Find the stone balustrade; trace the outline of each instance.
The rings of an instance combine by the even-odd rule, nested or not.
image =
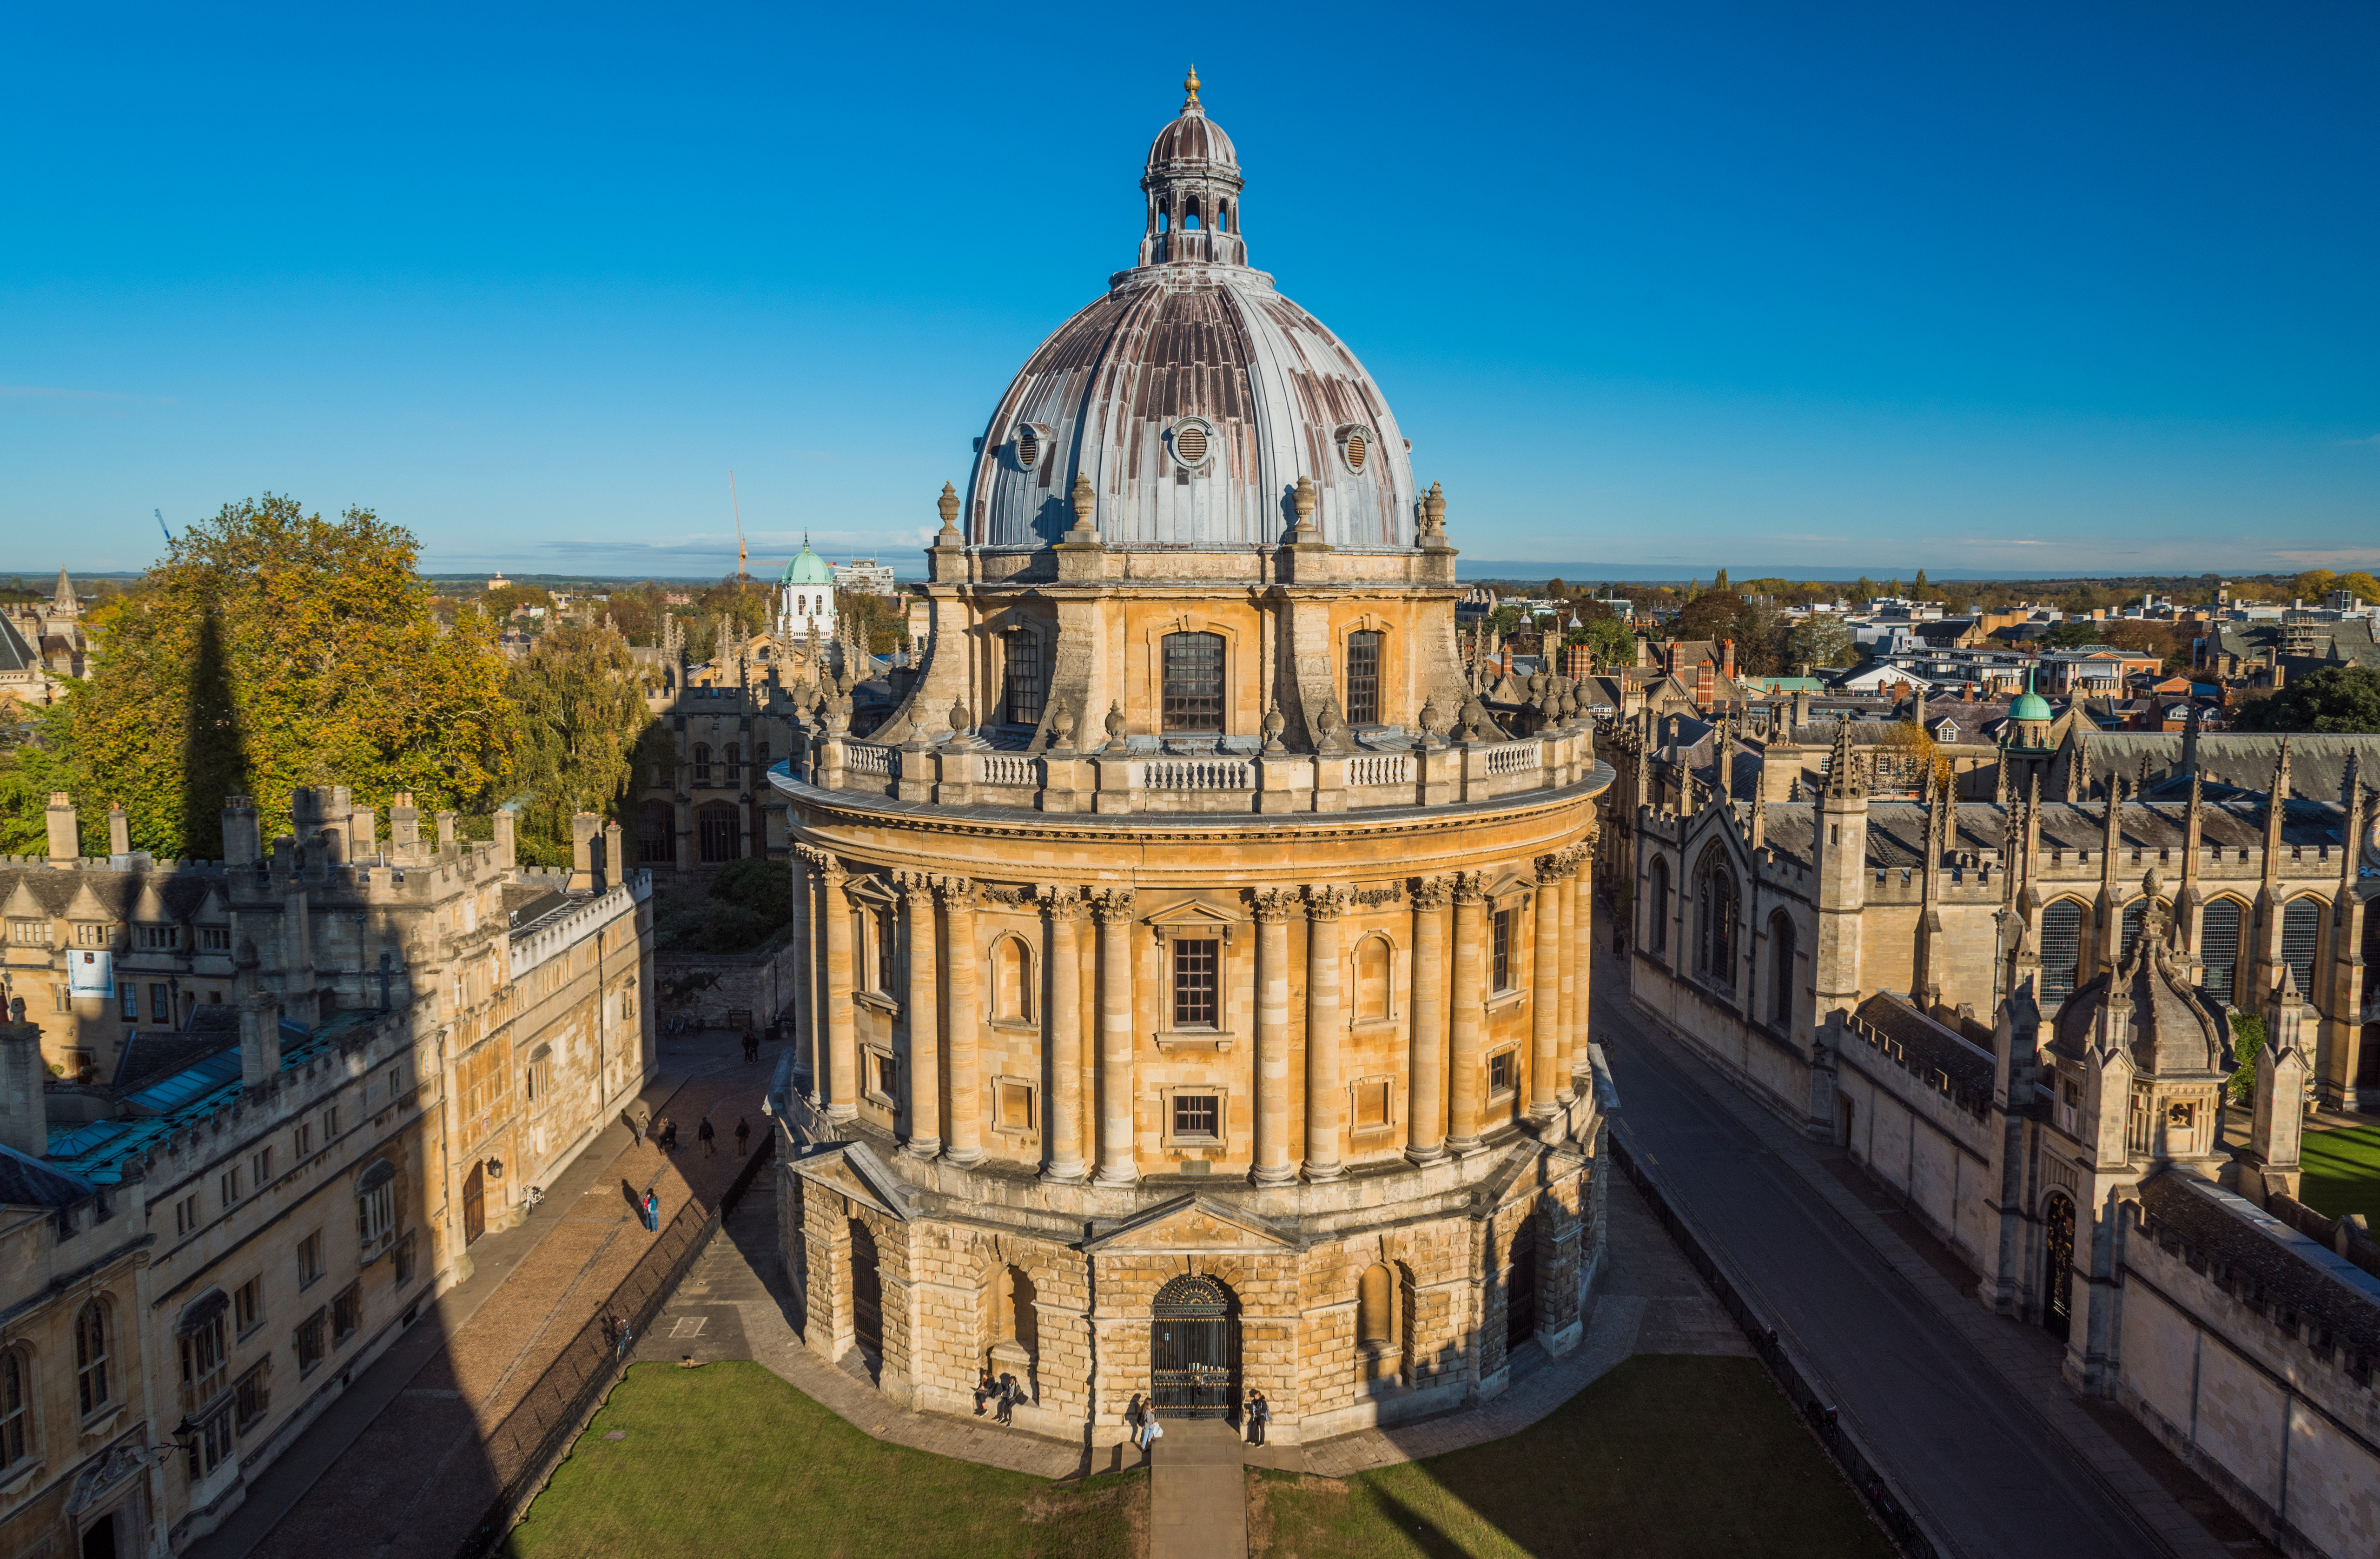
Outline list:
[[[1281,813],[1355,811],[1480,802],[1560,789],[1590,777],[1598,767],[1592,727],[1580,724],[1518,739],[1425,744],[1407,750],[1309,753],[1000,752],[963,740],[886,746],[829,732],[777,772],[822,790],[940,804],[1009,808],[1043,812],[1148,813]]]

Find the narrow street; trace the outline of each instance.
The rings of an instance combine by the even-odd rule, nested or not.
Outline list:
[[[1618,1085],[1625,1127],[1670,1194],[1738,1268],[1750,1292],[1835,1392],[1842,1413],[1947,1539],[1968,1555],[2066,1554],[2144,1559],[2166,1553],[2116,1497],[2056,1440],[2009,1383],[1758,1134],[1707,1089],[1733,1086],[1681,1051],[1630,1006],[1621,962],[1599,953],[1595,977],[1594,1024]]]

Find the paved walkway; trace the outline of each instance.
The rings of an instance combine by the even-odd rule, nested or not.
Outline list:
[[[1598,955],[1593,1021],[1620,1088],[1625,1129],[1668,1190],[1742,1273],[1749,1289],[1834,1391],[1842,1411],[1930,1520],[1960,1551],[1976,1555],[2060,1552],[2112,1555],[2236,1556],[2271,1551],[2168,1453],[2082,1404],[2058,1377],[2058,1345],[2040,1330],[1987,1312],[1972,1297],[1973,1277],[1837,1151],[1811,1143],[1630,1005],[1620,961]]]
[[[561,1350],[607,1303],[652,1240],[632,1215],[629,1197],[650,1183],[661,1192],[663,1224],[691,1198],[716,1199],[736,1171],[732,1133],[738,1111],[765,1127],[757,1108],[764,1067],[745,1067],[735,1037],[718,1034],[666,1046],[662,1075],[641,1096],[648,1110],[680,1120],[680,1150],[671,1162],[611,1122],[550,1188],[543,1210],[519,1225],[474,1242],[475,1276],[443,1296],[259,1478],[225,1525],[189,1550],[193,1559],[276,1559],[328,1553],[446,1559],[516,1468],[492,1466],[486,1449],[491,1437]],[[722,1110],[722,1150],[706,1158],[693,1140],[703,1110]]]

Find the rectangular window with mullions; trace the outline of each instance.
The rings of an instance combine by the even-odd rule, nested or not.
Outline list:
[[[1380,632],[1366,630],[1349,634],[1346,659],[1346,717],[1350,725],[1377,725],[1380,719],[1379,691]]]
[[[1173,1026],[1179,1029],[1219,1027],[1219,941],[1211,939],[1180,939],[1173,942]]]
[[[1492,920],[1492,990],[1499,992],[1513,989],[1512,943],[1516,911],[1510,909],[1495,911]]]
[[[1163,660],[1162,706],[1163,728],[1169,732],[1220,732],[1223,728],[1224,639],[1218,633],[1176,633],[1162,639]]]
[[[1215,1094],[1176,1094],[1172,1100],[1172,1134],[1174,1138],[1216,1138],[1220,1136],[1220,1099]]]
[[[1040,640],[1028,630],[1011,630],[1004,639],[1006,659],[1005,676],[1006,721],[1014,725],[1038,725],[1046,708]]]

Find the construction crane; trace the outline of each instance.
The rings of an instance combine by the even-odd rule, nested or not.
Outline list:
[[[155,517],[166,542],[170,548],[173,541],[170,530],[163,518],[161,510],[152,508],[152,513]]]

